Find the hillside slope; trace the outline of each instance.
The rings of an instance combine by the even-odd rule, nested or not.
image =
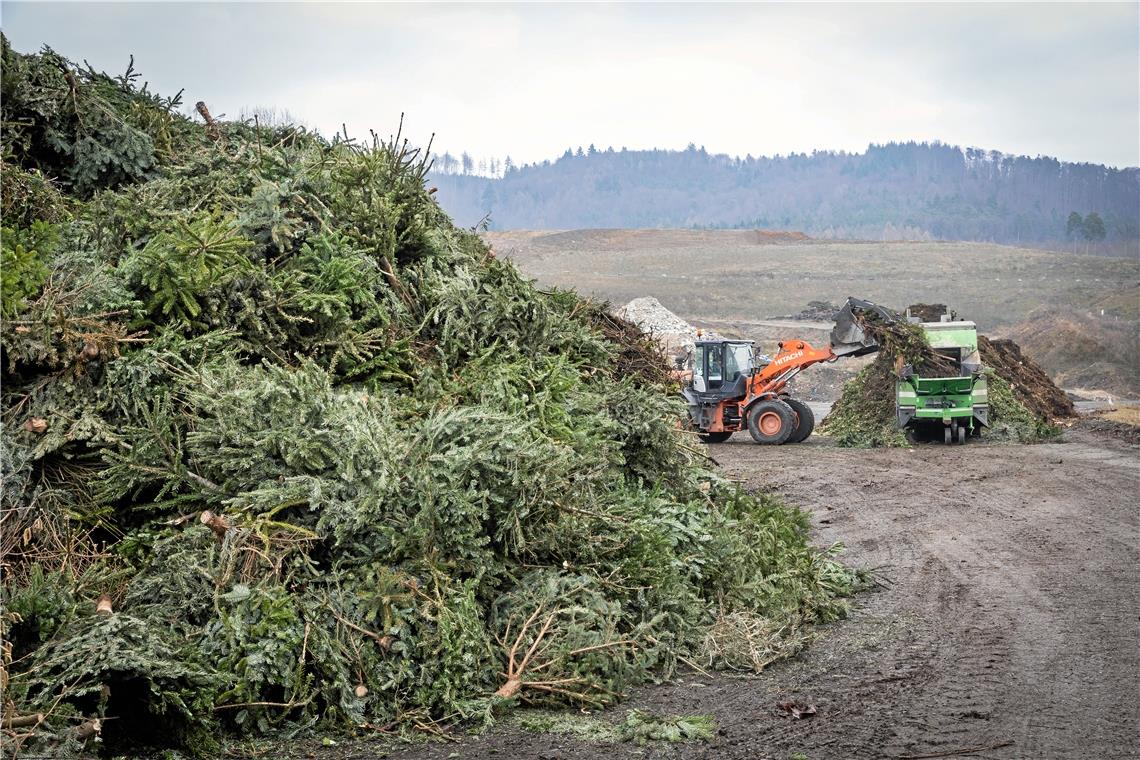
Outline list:
[[[1034,312],[1024,321],[1008,329],[1003,333],[1020,344],[1023,350],[1049,371],[1056,381],[1064,387],[1108,392],[1119,397],[1134,399],[1140,398],[1140,322],[1117,315],[1088,310],[1043,308]]]
[[[595,151],[516,169],[497,179],[436,172],[431,177],[441,203],[460,225],[471,226],[490,212],[492,230],[625,227],[769,227],[801,230],[816,236],[875,239],[923,238],[1021,242],[1066,240],[1069,213],[1096,211],[1105,220],[1108,242],[1136,241],[1140,234],[1140,169],[1114,169],[1099,165],[1062,162],[1048,157],[1031,158],[937,144],[875,144],[859,155],[821,151],[784,157],[739,159],[692,148],[685,151],[646,150]]]

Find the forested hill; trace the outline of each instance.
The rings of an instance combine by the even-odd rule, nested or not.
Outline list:
[[[914,143],[871,145],[864,153],[818,152],[769,158],[739,158],[711,154],[692,146],[685,151],[569,150],[559,160],[516,168],[510,165],[502,178],[460,173],[457,160],[436,162],[451,171],[435,171],[431,179],[442,205],[460,225],[472,226],[489,213],[492,229],[553,229],[627,227],[757,227],[801,230],[815,236],[870,239],[913,237],[1020,242],[1057,242],[1084,236],[1081,228],[1070,223],[1072,212],[1085,216],[1094,211],[1103,221],[1106,244],[1140,239],[1140,168],[1117,169],[948,146]],[[1093,243],[1099,237],[1094,224]]]

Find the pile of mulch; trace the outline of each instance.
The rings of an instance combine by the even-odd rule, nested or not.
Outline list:
[[[799,312],[790,316],[791,319],[799,321],[834,321],[840,311],[840,307],[826,300],[814,300],[808,302],[805,308]]]
[[[1067,418],[1077,416],[1072,402],[1062,389],[1058,387],[1038,364],[1023,354],[1017,343],[1007,339],[992,340],[979,333],[979,348],[983,364],[994,371],[1009,383],[1016,398],[1035,416],[1047,419]]]
[[[1023,354],[1019,345],[1012,340],[1004,339],[992,340],[979,333],[978,340],[983,364],[994,371],[1010,384],[1017,399],[1035,416],[1047,419],[1065,418],[1075,416],[1073,405],[1064,392],[1056,385],[1043,368]],[[908,306],[907,313],[923,322],[938,322],[944,314],[951,313],[945,304],[929,304],[918,303]]]
[[[990,339],[979,333],[978,342],[983,364],[1009,383],[1015,396],[1033,416],[1045,419],[1055,419],[1076,416],[1071,400],[1052,380],[1042,367],[1022,353],[1020,346],[1014,341],[1007,339]],[[907,313],[923,322],[938,322],[944,314],[951,313],[945,304],[929,304],[918,303],[908,306]]]
[[[582,306],[587,309],[586,321],[612,343],[615,353],[613,358],[616,376],[636,378],[639,383],[670,387],[676,383],[670,372],[670,363],[661,344],[637,325],[611,311],[608,304],[599,304],[583,301]]]
[[[946,304],[929,304],[917,303],[909,306],[907,311],[910,316],[918,318],[922,322],[938,322],[944,314],[949,313]]]

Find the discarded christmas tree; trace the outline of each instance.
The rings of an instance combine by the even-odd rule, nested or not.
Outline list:
[[[663,360],[637,332],[571,292],[541,292],[469,232],[454,227],[423,186],[429,158],[402,138],[330,141],[299,129],[178,116],[179,102],[140,90],[133,74],[114,78],[74,66],[53,53],[21,56],[3,44],[3,621],[4,743],[62,754],[83,750],[97,734],[112,754],[170,745],[213,756],[226,734],[307,728],[397,731],[487,720],[519,701],[601,705],[619,698],[631,683],[669,673],[679,658],[699,657],[715,621],[743,615],[796,627],[841,615],[856,577],[808,545],[806,517],[769,497],[750,497],[706,468],[700,448],[682,431]]]

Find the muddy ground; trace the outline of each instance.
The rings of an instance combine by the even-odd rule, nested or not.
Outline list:
[[[819,638],[803,653],[756,676],[681,674],[676,682],[639,688],[628,701],[601,716],[619,722],[631,706],[661,713],[712,713],[721,727],[715,739],[705,743],[636,745],[598,742],[504,727],[454,743],[348,750],[353,757],[434,758],[542,758],[572,760],[591,758],[915,758],[965,755],[974,758],[1136,758],[1140,750],[1140,449],[1086,423],[1078,423],[1057,443],[1030,446],[974,443],[961,448],[927,444],[913,449],[861,451],[839,449],[820,437],[798,446],[758,447],[744,435],[709,449],[724,471],[750,488],[773,488],[810,511],[818,543],[845,542],[847,562],[876,568],[887,587],[860,595],[848,620],[819,629]],[[817,706],[815,717],[793,721],[774,706],[789,699]]]

